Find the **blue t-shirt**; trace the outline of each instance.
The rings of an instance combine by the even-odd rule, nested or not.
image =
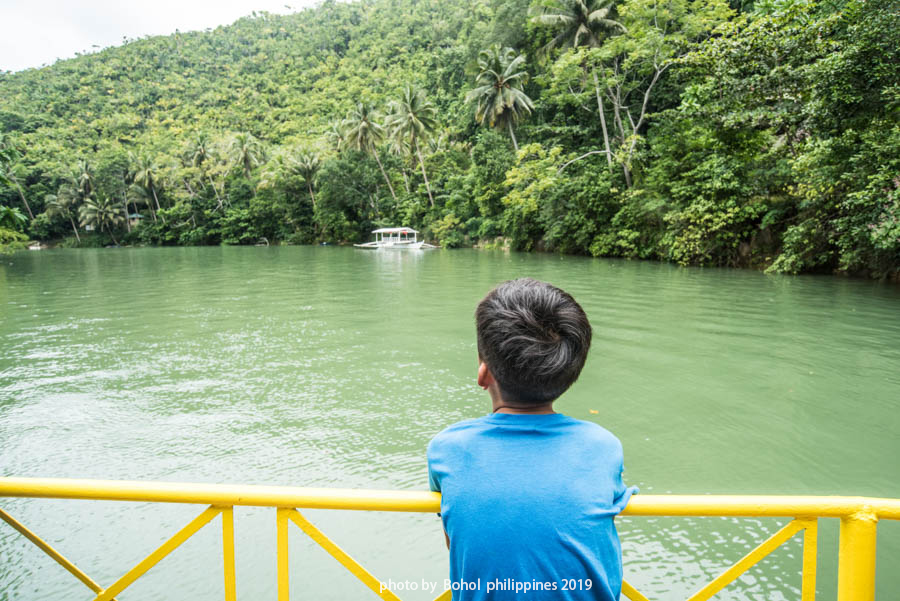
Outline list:
[[[622,580],[621,549],[613,519],[626,505],[635,488],[627,488],[622,481],[623,453],[620,441],[603,427],[561,414],[515,414],[497,413],[453,424],[434,437],[427,448],[430,489],[441,493],[441,517],[450,541],[450,580],[454,588],[453,601],[601,601],[619,600]]]

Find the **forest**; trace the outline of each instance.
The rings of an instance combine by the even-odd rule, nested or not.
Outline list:
[[[292,14],[255,13],[227,27],[137,39],[40,68],[0,74],[0,249],[11,251],[36,240],[68,247],[143,245],[342,244],[366,240],[376,226],[411,226],[442,247],[474,246],[667,261],[685,265],[744,267],[782,273],[835,273],[900,281],[900,0],[373,0],[325,2]]]

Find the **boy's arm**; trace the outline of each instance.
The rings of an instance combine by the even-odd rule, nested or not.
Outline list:
[[[430,460],[429,459],[428,466],[428,473],[429,487],[431,491],[440,493],[441,491],[439,479],[437,477],[433,472]]]
[[[439,479],[434,472],[432,468],[432,448],[430,443],[427,450],[427,461],[429,485],[431,491],[436,492],[441,492],[440,482]],[[445,538],[447,548],[449,549],[450,545],[450,541],[449,536],[446,531],[442,528]],[[437,516],[441,516],[439,512]]]
[[[618,448],[618,452],[616,474],[614,485],[613,505],[621,512],[627,505],[632,494],[636,494],[639,489],[635,486],[627,487],[623,481],[624,464],[623,451],[620,442]]]
[[[441,491],[440,480],[434,469],[435,452],[434,445],[434,441],[432,440],[427,447],[426,454],[427,467],[429,486],[431,491],[440,493]]]

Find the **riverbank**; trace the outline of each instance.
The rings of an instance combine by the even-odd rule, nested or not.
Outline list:
[[[80,242],[73,236],[46,241],[38,241],[42,249],[71,248],[157,248],[161,246],[138,243],[114,245],[107,235],[96,233],[81,234]],[[476,241],[464,240],[455,248],[467,248],[478,250],[509,252],[513,250],[513,241],[508,237],[499,236],[489,239]],[[829,275],[844,278],[882,281],[894,284],[900,284],[900,270],[889,277],[875,278],[869,273],[853,273],[823,269],[818,271],[809,271],[799,275]],[[713,266],[762,272],[768,272],[772,265],[771,258],[762,264],[748,265]],[[523,252],[554,254],[567,254],[547,249],[543,243],[537,242],[531,250]],[[262,244],[253,244],[257,246],[318,246],[319,244],[305,245],[276,240]],[[655,259],[627,258],[631,260],[676,264],[675,262]],[[353,246],[352,242],[327,243],[327,246]],[[35,241],[30,241],[17,250],[25,250]],[[591,256],[581,253],[568,253],[568,256]],[[624,258],[611,256],[593,258]],[[746,257],[749,253],[741,251]]]

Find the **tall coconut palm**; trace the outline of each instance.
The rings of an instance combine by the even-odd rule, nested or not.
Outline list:
[[[519,55],[511,48],[500,48],[497,44],[479,53],[478,62],[480,71],[475,81],[476,87],[467,94],[466,101],[476,105],[475,119],[483,126],[486,122],[490,127],[507,128],[515,150],[519,151],[514,131],[514,126],[524,112],[530,114],[534,107],[532,100],[522,90],[527,74],[524,70],[525,59],[524,55]]]
[[[238,133],[233,138],[229,147],[229,154],[233,165],[239,165],[245,177],[249,179],[252,169],[261,164],[263,159],[263,149],[259,140],[249,133]]]
[[[188,144],[187,149],[186,156],[190,164],[195,167],[201,167],[210,158],[211,150],[211,146],[206,133],[200,132],[193,137]]]
[[[435,206],[420,146],[420,140],[426,141],[437,127],[437,109],[426,97],[422,90],[407,86],[399,100],[390,103],[390,113],[387,123],[393,137],[404,142],[408,147],[411,153],[415,153],[419,161],[431,206]]]
[[[157,195],[158,181],[157,173],[159,168],[147,155],[136,155],[132,153],[129,155],[132,165],[132,181],[137,185],[145,189],[155,202],[156,208],[155,211],[152,204],[149,205],[155,223],[157,220],[157,213],[161,208]],[[163,224],[166,217],[162,216]]]
[[[77,191],[68,184],[62,184],[55,195],[50,194],[45,196],[45,212],[51,216],[59,215],[69,220],[77,240],[80,245],[80,236],[78,228],[75,221],[77,206],[80,199]]]
[[[21,158],[21,154],[7,137],[0,133],[0,184],[4,184],[16,188],[21,200],[31,219],[34,220],[34,215],[26,198],[23,190],[14,172],[15,163]]]
[[[46,213],[51,216],[59,215],[69,220],[77,239],[80,244],[80,234],[75,220],[80,206],[94,195],[94,182],[92,168],[86,160],[80,160],[76,165],[72,167],[55,194],[45,195]]]
[[[304,151],[297,154],[295,158],[296,164],[299,168],[301,174],[306,181],[314,211],[316,207],[316,201],[313,184],[317,173],[321,166],[320,160],[316,154]]]
[[[277,153],[264,165],[262,166],[257,186],[257,190],[277,188],[286,179],[292,174],[292,161],[285,153]]]
[[[400,170],[403,177],[405,192],[411,194],[408,170],[408,166],[411,162],[411,153],[404,140],[399,139],[393,136],[388,136],[387,141],[387,148],[389,153],[399,158],[401,162]],[[389,120],[386,124],[389,128]]]
[[[384,140],[385,134],[384,128],[380,123],[381,116],[370,104],[358,103],[341,125],[345,137],[344,144],[350,148],[374,156],[388,186],[393,199],[396,203],[397,198],[393,187],[380,159],[376,146]]]
[[[325,136],[334,148],[339,150],[345,147],[346,136],[345,135],[343,123],[337,119],[330,121],[326,129]]]
[[[16,157],[17,152],[10,146],[5,145],[2,136],[0,136],[0,186],[5,186],[12,187],[13,185],[12,181],[7,174]]]
[[[87,160],[80,160],[75,167],[73,175],[75,184],[79,195],[83,199],[90,198],[93,194],[94,188],[93,171]]]
[[[201,177],[205,177],[210,185],[213,189],[217,199],[218,205],[221,209],[222,201],[219,192],[208,171],[207,166],[212,158],[212,144],[207,136],[204,132],[200,132],[192,139],[188,145],[186,156],[190,164],[201,171]]]
[[[84,202],[79,211],[80,219],[82,226],[91,225],[101,230],[105,229],[109,233],[114,243],[118,246],[118,242],[113,233],[113,228],[123,222],[124,218],[120,211],[110,199],[90,198]]]
[[[614,0],[550,0],[544,6],[539,14],[532,18],[533,23],[551,28],[556,31],[556,35],[545,47],[545,51],[557,47],[582,47],[596,48],[600,46],[604,39],[616,31],[625,31],[625,27],[615,19]],[[596,70],[592,68],[592,74],[608,164],[612,166],[612,157],[607,129],[605,114]]]
[[[137,184],[132,184],[127,189],[126,194],[126,198],[134,207],[136,212],[139,205],[146,206],[152,210],[153,199],[149,191]]]

